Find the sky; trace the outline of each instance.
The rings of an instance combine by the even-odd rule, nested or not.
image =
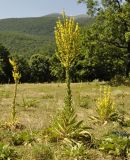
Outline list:
[[[9,18],[29,17],[37,17],[47,15],[53,13],[60,13],[64,10],[65,11],[67,15],[72,16],[83,14],[87,13],[86,12],[86,8],[85,5],[81,4],[77,4],[77,0],[0,0],[0,19]]]

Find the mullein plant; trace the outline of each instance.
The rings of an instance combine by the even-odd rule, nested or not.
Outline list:
[[[12,110],[11,114],[12,118],[12,121],[15,122],[16,118],[16,102],[17,88],[19,81],[21,77],[21,74],[19,73],[18,66],[15,60],[13,59],[9,59],[9,61],[13,69],[12,74],[15,84],[14,90],[14,94],[13,98],[12,107],[11,106]]]
[[[62,20],[59,18],[56,24],[55,31],[55,36],[57,48],[56,53],[57,58],[59,59],[61,63],[64,67],[66,72],[66,77],[67,93],[65,99],[65,103],[62,112],[59,112],[54,121],[51,127],[51,139],[56,140],[64,140],[65,138],[72,139],[77,139],[81,136],[82,138],[84,133],[86,134],[86,138],[87,140],[89,139],[90,141],[91,137],[90,134],[85,130],[83,129],[82,125],[82,121],[78,121],[77,118],[77,114],[76,116],[75,111],[72,105],[72,99],[70,77],[70,70],[73,65],[74,65],[74,61],[75,61],[80,52],[81,46],[81,38],[80,29],[78,25],[78,24],[75,23],[74,18],[70,17],[69,19],[63,12],[63,18]]]
[[[70,70],[71,68],[74,64],[74,62],[79,54],[81,49],[81,38],[80,29],[78,23],[75,23],[74,18],[72,17],[68,18],[65,14],[64,12],[63,15],[63,20],[62,20],[59,18],[56,24],[55,31],[55,38],[57,47],[56,54],[57,58],[59,59],[61,63],[64,67],[66,72],[66,78],[67,90],[67,94],[65,99],[65,103],[66,107],[71,107],[72,105],[72,98],[70,84]]]
[[[101,87],[100,90],[100,97],[97,99],[96,104],[96,108],[97,106],[96,110],[100,119],[103,123],[106,121],[110,120],[113,115],[116,111],[116,107],[111,95],[111,91],[110,87],[104,86],[105,87]]]

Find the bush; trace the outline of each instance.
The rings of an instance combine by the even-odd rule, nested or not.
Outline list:
[[[115,77],[110,80],[110,85],[114,86],[118,86],[124,84],[125,84],[126,80],[126,77],[121,75],[116,75]]]

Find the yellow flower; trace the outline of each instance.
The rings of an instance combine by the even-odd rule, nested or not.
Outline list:
[[[9,61],[11,65],[13,68],[12,75],[14,79],[15,83],[18,82],[21,77],[21,74],[19,73],[17,64],[15,60],[11,59],[9,59]]]
[[[80,49],[81,42],[80,37],[80,30],[78,24],[77,25],[74,21],[74,18],[70,17],[69,19],[64,12],[63,16],[63,20],[59,20],[61,19],[59,18],[56,24],[55,31],[55,37],[57,48],[56,54],[59,59],[64,66],[65,68],[70,67],[72,66],[74,61],[79,53]]]
[[[113,112],[115,112],[115,104],[112,99],[111,94],[110,87],[103,87],[105,88],[100,88],[100,96],[97,100],[96,102],[97,110],[98,113],[100,117],[100,119],[104,121],[104,120],[108,120]]]

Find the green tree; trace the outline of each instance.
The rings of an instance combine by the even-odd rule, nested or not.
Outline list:
[[[9,53],[5,47],[0,44],[0,83],[7,83],[11,81],[12,79],[11,64],[10,66],[9,59]]]
[[[88,9],[94,9],[94,6],[99,8],[99,9],[95,11],[97,12],[96,17],[95,23],[86,31],[86,35],[84,38],[84,46],[85,46],[91,62],[92,61],[93,61],[94,67],[98,68],[97,63],[101,69],[102,67],[103,66],[110,67],[109,72],[113,71],[112,75],[108,76],[109,77],[110,77],[117,73],[117,74],[121,74],[124,72],[126,76],[128,76],[130,71],[130,42],[129,38],[130,24],[130,2],[128,1],[122,3],[118,0],[102,1],[102,5],[98,6],[95,2],[91,8],[87,3],[91,1],[96,2],[93,0],[82,0],[79,2],[85,2],[87,5]],[[103,62],[104,58],[105,59],[104,64]],[[100,62],[98,63],[98,58]],[[101,63],[104,65],[100,65]]]
[[[65,78],[65,70],[63,66],[63,64],[62,66],[59,60],[55,54],[51,56],[50,61],[50,68],[51,76],[53,81],[63,82]]]
[[[35,54],[33,55],[32,55],[29,62],[31,74],[31,82],[46,82],[50,81],[51,78],[50,77],[49,62],[49,58],[43,55],[39,54]]]
[[[93,78],[89,76],[92,76],[92,72],[90,70],[89,66],[88,65],[88,60],[85,54],[84,53],[80,53],[80,54],[76,59],[74,64],[70,69],[70,78],[72,82],[79,82],[93,79]],[[65,70],[64,66],[60,63],[59,59],[57,58],[55,54],[50,58],[50,66],[51,76],[53,81],[63,82],[65,79]],[[90,71],[91,73],[90,75]]]
[[[85,52],[81,52],[81,54],[80,54],[75,62],[75,64],[72,68],[70,72],[71,72],[72,81],[75,82],[77,82],[90,81],[94,79],[94,72],[92,72],[92,68],[90,63],[89,65],[88,57],[86,53]]]

